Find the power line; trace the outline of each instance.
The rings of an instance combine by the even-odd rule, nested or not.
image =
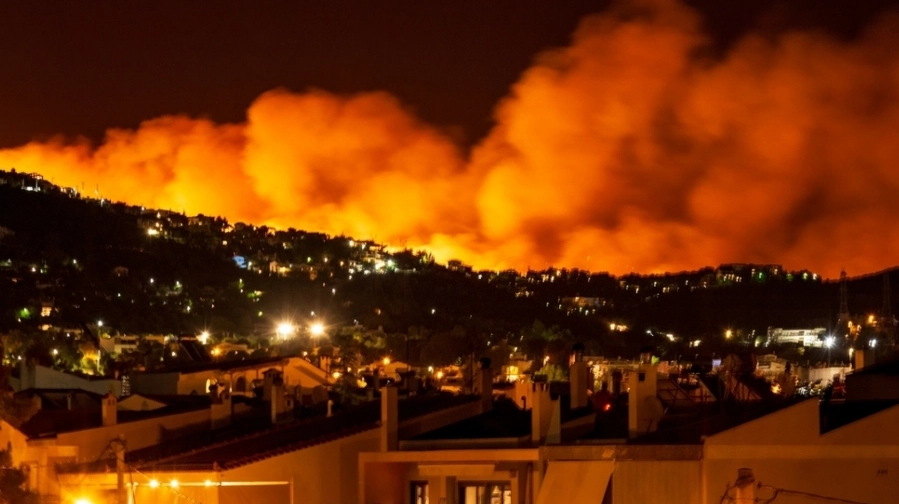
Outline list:
[[[769,499],[762,501],[762,504],[768,504],[775,500],[780,494],[787,494],[798,495],[834,502],[838,502],[848,504],[867,504],[862,502],[817,494],[809,492],[794,490],[783,489],[767,485],[759,485],[759,488],[765,488],[773,490],[774,492],[773,496]]]

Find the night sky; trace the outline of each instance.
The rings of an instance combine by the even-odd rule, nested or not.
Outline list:
[[[450,128],[466,145],[477,141],[492,127],[492,109],[542,49],[565,46],[581,17],[608,9],[609,1],[543,2],[492,1],[488,2],[431,1],[367,2],[260,2],[242,1],[190,2],[164,1],[146,2],[7,2],[0,5],[0,65],[4,75],[0,82],[0,147],[10,147],[53,135],[86,136],[99,141],[108,127],[133,128],[146,119],[176,112],[207,117],[219,122],[244,121],[247,105],[264,91],[280,87],[296,91],[318,88],[338,93],[388,90],[429,123]],[[791,27],[816,27],[851,38],[877,14],[894,3],[885,0],[841,1],[782,1],[724,2],[709,0],[694,3],[706,16],[706,28],[723,47],[751,27],[774,32]]]
[[[895,2],[785,1],[676,3],[675,1],[607,2],[8,2],[0,5],[0,167],[42,172],[62,184],[96,186],[108,197],[195,213],[220,213],[231,218],[373,237],[398,245],[429,247],[443,260],[457,256],[482,267],[576,266],[617,272],[686,269],[719,262],[754,261],[814,267],[833,277],[841,265],[870,270],[895,264],[899,246],[888,220],[894,209],[879,204],[899,183],[887,167],[896,152],[883,146],[895,137],[898,76]],[[213,170],[237,185],[205,187],[202,176]],[[856,173],[841,183],[841,169],[851,163]],[[226,205],[214,195],[239,197],[241,204]]]

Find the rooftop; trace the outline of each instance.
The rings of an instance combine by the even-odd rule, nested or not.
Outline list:
[[[87,407],[68,409],[61,405],[39,410],[19,426],[20,431],[30,438],[51,438],[60,434],[93,428],[102,426],[101,410],[98,403],[96,407]],[[211,404],[208,396],[154,396],[147,397],[166,404],[163,408],[147,411],[117,411],[117,423],[124,423],[198,410],[208,409]],[[92,395],[87,392],[77,391],[88,396]]]
[[[371,401],[337,412],[331,417],[320,417],[304,420],[298,420],[250,432],[239,432],[235,429],[198,437],[194,441],[171,443],[166,449],[146,450],[134,452],[128,456],[141,470],[192,470],[197,471],[235,468],[253,462],[377,428],[380,418],[380,401]],[[400,422],[426,414],[476,400],[475,397],[444,394],[429,396],[419,396],[400,400],[398,406]]]

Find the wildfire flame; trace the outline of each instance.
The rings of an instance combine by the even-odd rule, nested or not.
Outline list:
[[[584,19],[568,47],[541,54],[495,110],[496,127],[467,154],[446,135],[416,118],[391,95],[379,92],[340,96],[321,91],[296,94],[281,89],[264,93],[250,105],[244,124],[220,124],[179,115],[150,119],[135,130],[110,129],[99,147],[80,141],[35,142],[0,152],[0,167],[40,173],[62,185],[95,188],[107,199],[276,226],[316,230],[431,250],[439,260],[460,259],[479,268],[575,267],[619,273],[680,270],[731,261],[773,262],[811,268],[834,277],[843,264],[852,271],[873,271],[890,265],[899,252],[899,198],[892,197],[899,188],[899,141],[899,52],[899,18],[884,16],[851,42],[839,41],[820,32],[788,32],[775,37],[749,34],[723,54],[712,58],[697,13],[679,3],[657,0],[623,16],[617,10]]]

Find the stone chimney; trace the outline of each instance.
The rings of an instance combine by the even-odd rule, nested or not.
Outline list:
[[[103,397],[101,406],[102,426],[112,426],[117,424],[117,400],[114,394],[110,393]]]
[[[656,367],[650,363],[642,363],[637,371],[631,371],[628,376],[629,391],[628,396],[628,424],[630,438],[649,432],[655,431],[663,412],[660,402],[657,397],[657,374]]]
[[[588,375],[587,365],[583,360],[583,352],[584,348],[582,344],[576,344],[573,349],[572,362],[570,368],[570,393],[571,395],[570,408],[574,409],[586,407],[588,403],[587,395]]]
[[[481,399],[481,413],[486,412],[491,410],[493,405],[493,371],[491,368],[491,360],[485,357],[480,360],[480,368],[478,372],[476,387]]]
[[[231,423],[233,411],[231,395],[229,391],[225,390],[220,393],[216,390],[210,392],[211,401],[210,416],[210,427],[213,429],[224,427]]]
[[[398,447],[398,389],[394,386],[388,386],[381,389],[381,413],[380,436],[380,445],[381,451],[395,451]]]
[[[559,400],[552,400],[548,383],[534,383],[531,398],[532,403],[531,408],[532,429],[531,438],[534,443],[540,443],[550,438],[557,437],[557,433],[551,432],[554,416],[559,416],[560,412],[560,405]],[[559,428],[559,417],[556,420],[556,427]]]

